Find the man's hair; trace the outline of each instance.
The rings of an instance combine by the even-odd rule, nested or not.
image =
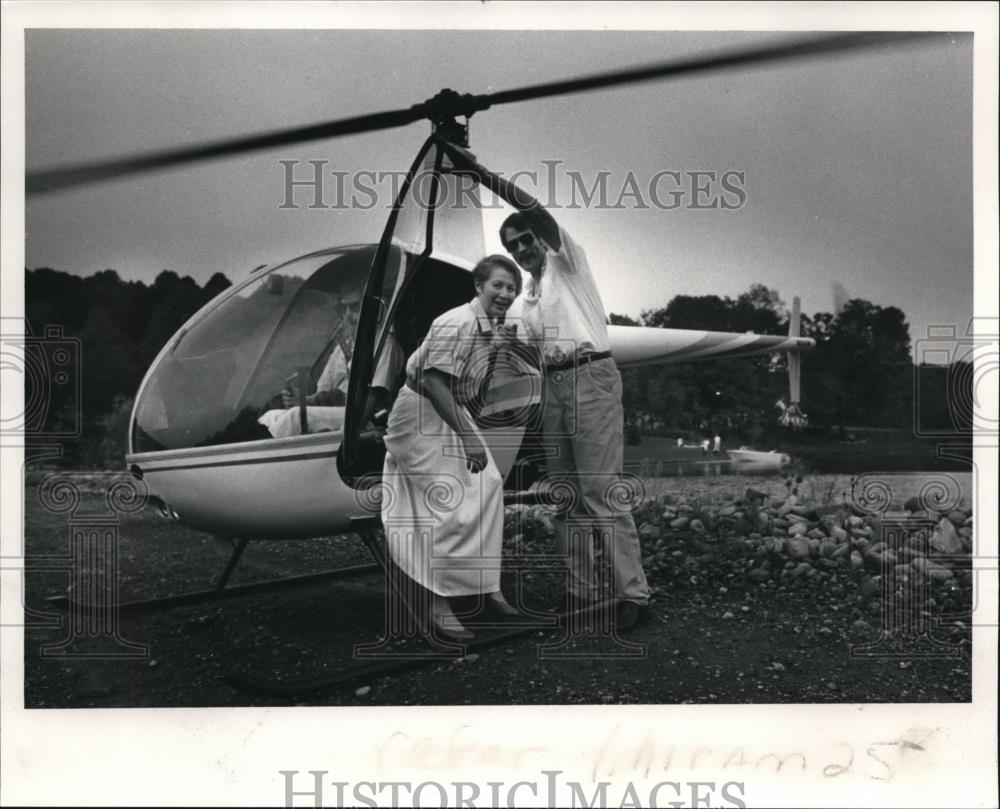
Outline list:
[[[504,237],[504,233],[506,229],[513,229],[516,231],[530,230],[534,233],[530,220],[523,212],[517,211],[508,216],[499,228],[499,235],[501,243],[506,249],[507,243]]]
[[[514,262],[507,257],[499,254],[494,254],[485,257],[477,263],[472,272],[474,284],[485,284],[492,274],[493,269],[498,267],[506,270],[512,275],[515,286],[516,294],[520,295],[522,288],[522,278],[521,271]]]

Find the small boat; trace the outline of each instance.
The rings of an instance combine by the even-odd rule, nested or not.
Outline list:
[[[751,450],[744,447],[738,450],[726,450],[734,465],[749,467],[778,469],[790,463],[791,459],[789,455],[773,450],[766,452]]]

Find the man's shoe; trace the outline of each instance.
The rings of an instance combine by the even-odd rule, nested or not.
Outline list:
[[[615,620],[615,626],[620,631],[628,631],[635,628],[644,623],[648,616],[648,605],[630,601],[621,601],[616,605]]]

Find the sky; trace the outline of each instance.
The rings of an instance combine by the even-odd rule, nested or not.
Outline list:
[[[495,107],[472,117],[471,149],[494,172],[539,172],[525,187],[544,198],[554,181],[556,203],[570,203],[577,175],[577,208],[552,208],[558,220],[586,250],[608,311],[635,317],[681,294],[736,296],[758,282],[776,290],[787,304],[800,295],[805,314],[834,310],[833,282],[855,297],[904,310],[915,341],[935,325],[954,325],[962,334],[973,312],[972,126],[972,36],[958,33],[928,44],[897,46]],[[26,165],[32,169],[141,152],[410,106],[448,86],[460,92],[481,93],[798,36],[779,32],[252,30],[29,30],[25,43]],[[312,192],[297,190],[294,208],[285,208],[286,161],[298,161],[295,178],[311,177],[310,159],[352,180],[361,172],[405,171],[430,128],[425,122],[389,131],[279,149],[31,198],[26,209],[25,265],[87,275],[110,267],[127,279],[150,281],[164,269],[204,282],[218,271],[237,281],[258,265],[276,263],[323,247],[377,240],[384,224],[392,183],[365,180],[380,192],[372,210],[310,208]],[[584,204],[581,192],[605,172],[607,204]],[[484,215],[488,253],[501,250],[494,231],[505,212],[489,209]],[[350,203],[324,174],[324,204]]]

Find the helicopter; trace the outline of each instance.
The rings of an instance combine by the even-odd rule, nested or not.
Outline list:
[[[31,195],[283,145],[385,130],[427,120],[432,127],[401,185],[378,243],[332,247],[262,269],[220,294],[191,317],[157,354],[139,387],[131,415],[125,464],[142,481],[163,515],[194,529],[245,541],[303,539],[344,534],[378,518],[385,489],[380,480],[384,450],[376,423],[392,401],[374,379],[396,340],[405,356],[414,351],[436,316],[474,297],[471,267],[485,254],[481,206],[456,203],[480,192],[481,181],[468,186],[459,151],[468,147],[468,119],[494,106],[653,80],[896,44],[929,36],[911,33],[826,36],[623,70],[481,95],[460,94],[448,89],[412,107],[242,138],[97,163],[28,172],[25,189]],[[798,406],[798,353],[814,347],[814,341],[800,336],[797,299],[787,336],[622,326],[608,326],[612,357],[620,369],[656,364],[788,353],[792,404]],[[490,393],[496,411],[515,415],[482,435],[515,498],[517,465],[540,402],[541,370],[522,367],[514,377],[494,377]],[[350,354],[349,373],[334,403],[319,403],[319,380],[338,348]],[[294,403],[281,394],[290,387],[297,391]]]

